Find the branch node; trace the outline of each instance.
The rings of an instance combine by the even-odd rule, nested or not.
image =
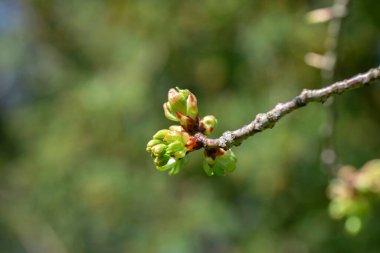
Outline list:
[[[302,107],[306,105],[306,103],[304,99],[299,96],[295,97],[294,101],[297,106],[298,107]]]

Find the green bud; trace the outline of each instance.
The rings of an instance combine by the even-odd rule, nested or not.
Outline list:
[[[176,159],[172,157],[169,159],[168,159],[167,163],[161,166],[156,166],[157,170],[162,171],[170,170],[169,173],[169,175],[173,175],[177,174],[180,170],[180,168],[184,161],[184,159]]]
[[[164,139],[164,138],[167,134],[169,131],[168,129],[161,129],[163,130],[159,130],[153,137],[153,139],[157,139],[161,140]]]
[[[182,133],[177,131],[168,131],[164,137],[163,140],[168,143],[171,143],[177,141],[182,141]]]
[[[175,158],[171,157],[170,157],[165,164],[161,166],[156,166],[157,170],[164,171],[169,169],[173,169],[176,165],[177,161]]]
[[[154,162],[157,168],[158,167],[159,167],[163,166],[168,163],[169,159],[171,158],[170,155],[166,154],[159,156],[154,158]]]
[[[150,152],[153,146],[158,145],[156,144],[161,144],[162,142],[162,141],[155,139],[153,139],[149,141],[147,145],[146,151]]]
[[[176,88],[176,89],[173,88],[169,90],[168,95],[168,101],[172,108],[174,112],[180,112],[184,114],[186,113],[186,102],[187,98],[190,94],[190,91],[188,90],[182,90],[177,87]]]
[[[177,131],[180,132],[184,131],[183,127],[179,125],[173,125],[169,127],[169,130],[173,131]]]
[[[165,153],[166,150],[168,146],[164,144],[158,144],[154,146],[151,149],[152,154],[155,156],[159,156]]]
[[[214,174],[213,166],[215,162],[215,160],[210,157],[206,156],[204,158],[203,164],[203,168],[205,172],[208,176],[213,176]]]
[[[190,91],[186,89],[182,90],[177,87],[169,90],[168,95],[168,102],[164,103],[163,107],[165,115],[169,120],[176,121],[181,121],[181,119],[178,113],[189,118],[193,121],[197,120],[198,114],[197,99]],[[182,120],[181,125],[188,125]]]
[[[181,131],[184,129],[180,126],[171,126],[170,129],[172,130],[164,129],[157,132],[153,137],[153,139],[148,142],[146,150],[151,153],[153,159],[157,169],[161,171],[170,170],[169,174],[172,175],[176,174],[180,169],[180,167],[187,153],[188,149],[185,144],[190,140],[190,136],[187,132]]]
[[[183,143],[177,140],[178,141],[175,141],[169,144],[166,151],[167,153],[174,154],[176,152],[180,151],[185,150],[185,147]]]
[[[236,164],[237,160],[236,157],[232,151],[230,150],[225,151],[221,149],[218,150],[214,150],[216,151],[212,154],[216,157],[215,158],[208,156],[207,152],[205,153],[205,157],[203,165],[203,168],[207,175],[220,175],[218,176],[225,175],[227,171],[228,172],[233,172],[236,168]]]
[[[208,115],[201,119],[200,124],[201,131],[206,135],[209,135],[214,129],[217,123],[217,119],[212,115]]]
[[[185,146],[187,144],[190,138],[190,135],[186,132],[181,132],[182,140],[182,141],[184,144]]]
[[[219,155],[216,159],[218,163],[222,164],[227,172],[232,172],[236,169],[236,165],[237,159],[235,155],[232,151],[233,150],[229,150],[225,152],[224,155],[220,156]]]

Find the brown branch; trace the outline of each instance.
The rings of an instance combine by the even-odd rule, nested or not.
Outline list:
[[[216,148],[222,148],[227,150],[233,146],[239,146],[243,140],[260,132],[273,127],[282,117],[291,112],[306,105],[310,102],[324,102],[331,96],[340,94],[349,90],[359,88],[364,86],[375,80],[380,79],[380,66],[370,70],[365,73],[359,74],[349,79],[335,83],[320,89],[310,90],[305,89],[297,96],[291,100],[285,103],[280,103],[275,106],[275,108],[265,113],[258,114],[252,122],[245,126],[237,130],[224,132],[222,136],[217,139],[211,139],[200,133],[195,134],[195,136],[199,145],[207,149]]]

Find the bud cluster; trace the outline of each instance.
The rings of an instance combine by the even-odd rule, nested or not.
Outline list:
[[[345,228],[352,233],[356,233],[360,231],[361,227],[362,219],[369,211],[371,207],[370,205],[371,199],[380,196],[380,160],[373,160],[366,163],[360,170],[356,170],[353,166],[344,166],[339,170],[337,178],[330,183],[328,191],[331,201],[329,207],[329,212],[332,217],[337,219],[346,218]]]
[[[177,87],[169,90],[168,95],[168,101],[163,104],[164,112],[167,119],[180,123],[180,126],[173,126],[168,129],[164,129],[159,131],[154,135],[152,140],[147,145],[147,151],[151,153],[157,169],[162,171],[169,170],[169,174],[177,174],[187,153],[200,148],[199,144],[194,136],[197,132],[208,136],[214,129],[217,123],[217,119],[212,115],[208,115],[202,118],[199,117],[197,102],[196,96],[186,89],[180,89]],[[222,149],[205,150],[204,170],[209,175],[225,175],[226,172],[232,172],[236,166],[236,158],[231,150],[226,151]]]
[[[189,134],[183,131],[183,128],[180,126],[172,126],[167,129],[163,129],[158,131],[153,137],[153,139],[148,142],[146,150],[151,153],[153,159],[157,169],[161,171],[169,170],[170,175],[176,174],[180,171],[180,167],[184,160],[183,159],[186,155],[188,149],[186,145],[190,138]]]

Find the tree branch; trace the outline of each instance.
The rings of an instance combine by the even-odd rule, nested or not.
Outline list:
[[[310,102],[324,102],[331,96],[340,94],[349,90],[359,88],[364,86],[375,80],[380,79],[380,66],[376,68],[371,69],[365,73],[359,74],[349,79],[335,83],[320,89],[310,90],[305,89],[297,96],[288,102],[276,104],[275,108],[265,113],[257,114],[254,120],[250,123],[237,130],[224,132],[222,136],[217,139],[211,139],[200,133],[195,134],[195,136],[199,145],[207,149],[218,148],[222,148],[226,150],[234,146],[239,146],[243,140],[260,132],[273,127],[282,117],[291,112],[306,105]]]

